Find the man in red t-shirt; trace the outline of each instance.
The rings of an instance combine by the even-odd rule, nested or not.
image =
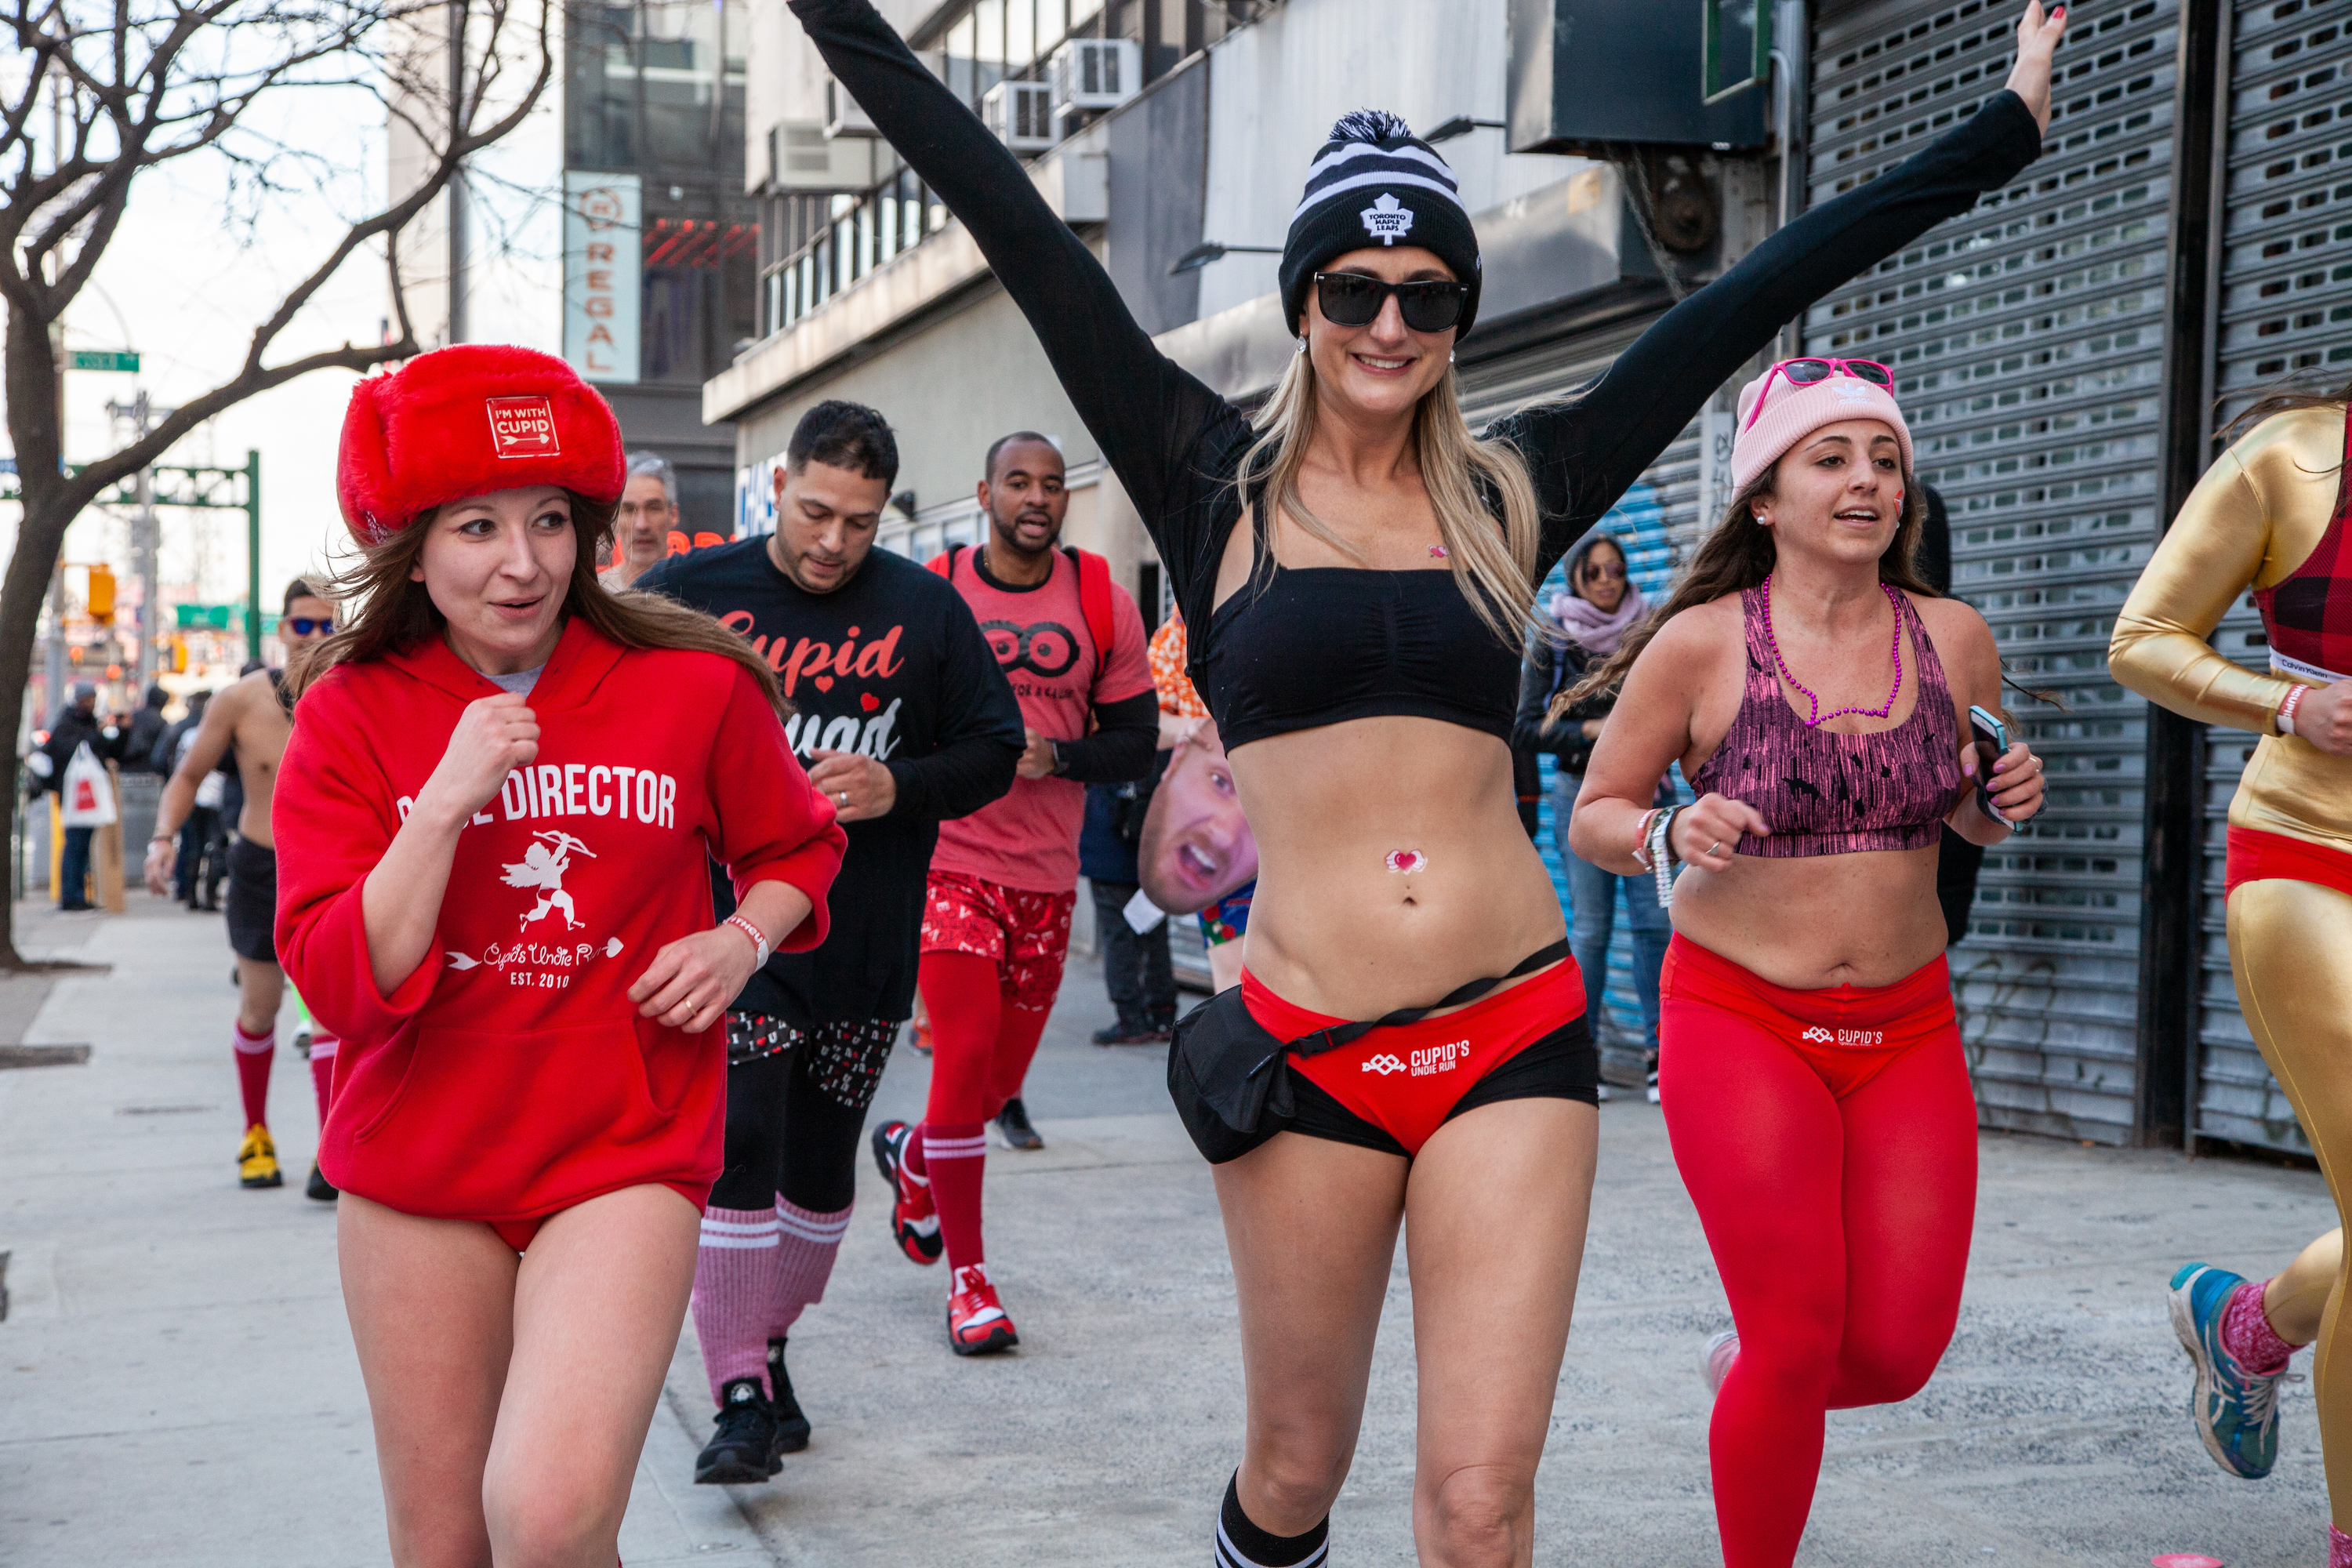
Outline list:
[[[892,1225],[902,1251],[919,1264],[937,1261],[943,1245],[953,1273],[948,1325],[952,1350],[967,1356],[1009,1349],[1018,1339],[986,1275],[981,1233],[986,1124],[1019,1089],[1059,985],[1075,901],[1085,784],[1139,780],[1150,772],[1158,712],[1142,620],[1131,596],[1113,584],[1089,606],[1078,557],[1056,547],[1067,506],[1063,458],[1048,437],[1021,431],[992,445],[977,497],[990,524],[986,542],[935,562],[967,599],[1021,704],[1027,740],[1011,794],[966,817],[942,822],[929,876],[918,980],[935,1040],[929,1100],[920,1127],[893,1121],[874,1133],[876,1157],[898,1190]],[[1109,626],[1108,648],[1099,647],[1088,608]]]

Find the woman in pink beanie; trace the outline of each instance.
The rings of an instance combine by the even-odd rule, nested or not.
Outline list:
[[[1592,757],[1570,830],[1576,854],[1615,871],[1652,873],[1675,925],[1662,979],[1660,1091],[1676,1161],[1707,1234],[1737,1327],[1707,1342],[1703,1366],[1717,1392],[1710,1445],[1719,1529],[1727,1568],[1785,1568],[1795,1557],[1819,1470],[1826,1410],[1903,1400],[1926,1384],[1955,1326],[1973,1215],[1977,1118],[1950,988],[1936,876],[1941,826],[1992,845],[2042,805],[2042,764],[2021,742],[1982,759],[1968,747],[1970,705],[1998,710],[2003,675],[1991,632],[1975,610],[1927,589],[1913,563],[1926,511],[1891,372],[1872,362],[1784,361],[1742,390],[1733,466],[1738,495],[1665,605],[1579,689],[1623,684],[1616,710]],[[1681,810],[1651,807],[1654,781],[1678,761],[1701,798]],[[1689,868],[1668,897],[1671,862]]]

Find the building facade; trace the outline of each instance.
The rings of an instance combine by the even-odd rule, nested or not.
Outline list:
[[[1983,1122],[2113,1144],[2217,1141],[2308,1152],[2238,1013],[2221,939],[2221,818],[2251,741],[2155,711],[2106,676],[2111,619],[2232,413],[2283,375],[2352,378],[2352,0],[2127,0],[2082,12],[2063,47],[2046,154],[2025,177],[1789,323],[1780,351],[1865,353],[1893,365],[1918,440],[1919,470],[1952,510],[1956,592],[1987,614],[2012,675],[2050,701],[2012,694],[2009,706],[2050,766],[2051,809],[1987,860],[1972,928],[1952,957]],[[1370,103],[1397,109],[1423,130],[1469,121],[1444,147],[1479,222],[1487,298],[1458,372],[1473,422],[1585,384],[1682,292],[1716,274],[1785,218],[1876,174],[1968,114],[2008,74],[2017,16],[2009,0],[1780,0],[1769,76],[1748,89],[1755,137],[1612,146],[1660,89],[1628,79],[1617,105],[1551,50],[1577,21],[1605,22],[1606,0],[1307,0],[1218,7],[1160,5],[926,5],[882,7],[988,117],[990,92],[1052,78],[1053,31],[1159,45],[1135,96],[1034,137],[1032,174],[1097,253],[1162,348],[1226,395],[1245,400],[1270,386],[1289,353],[1265,247],[1279,245],[1306,163],[1338,113]],[[1159,583],[1149,543],[977,249],[837,102],[780,0],[755,0],[753,75],[782,84],[751,109],[748,170],[767,202],[759,342],[704,388],[704,416],[733,425],[744,522],[760,528],[768,472],[800,411],[824,395],[874,402],[899,426],[909,466],[890,542],[918,554],[977,531],[971,489],[988,438],[1023,425],[1055,434],[1085,489],[1070,536],[1108,553],[1140,593]],[[1727,497],[1728,387],[1609,518],[1645,586],[1663,586]],[[2259,621],[2242,606],[2215,636],[2233,658],[2263,659]],[[1632,1039],[1613,1022],[1602,1036],[1622,1077]],[[1510,151],[1590,147],[1615,162]]]

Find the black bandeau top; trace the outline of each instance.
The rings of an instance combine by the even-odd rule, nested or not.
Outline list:
[[[1450,570],[1440,568],[1391,571],[1335,567],[1287,568],[1262,562],[1251,579],[1214,610],[1205,644],[1203,695],[1227,749],[1281,733],[1369,717],[1403,714],[1456,724],[1510,740],[1520,656],[1485,624]]]

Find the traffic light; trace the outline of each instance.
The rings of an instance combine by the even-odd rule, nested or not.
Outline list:
[[[188,664],[188,648],[184,638],[175,637],[170,640],[172,670],[175,674],[185,674]]]
[[[115,605],[115,577],[110,566],[94,564],[88,568],[88,612],[93,620],[105,623],[113,617]]]

